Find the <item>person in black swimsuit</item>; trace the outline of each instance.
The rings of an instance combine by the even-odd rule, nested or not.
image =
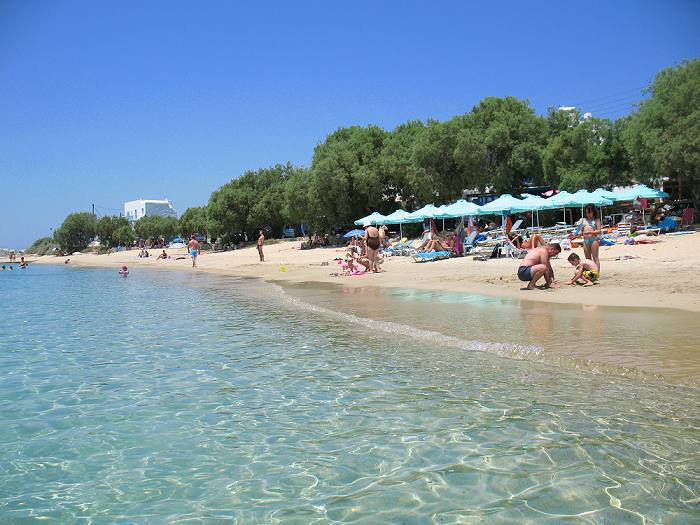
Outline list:
[[[370,269],[377,274],[379,271],[379,250],[381,242],[379,234],[379,230],[368,221],[366,221],[363,225],[365,229],[365,234],[363,238],[367,248],[367,258],[370,263]]]

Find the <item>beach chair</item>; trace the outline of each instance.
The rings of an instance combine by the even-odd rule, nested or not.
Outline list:
[[[514,223],[513,224],[509,232],[509,233],[512,232],[517,231],[521,229],[520,226],[522,225],[523,221],[521,218]]]
[[[523,248],[518,248],[512,241],[509,237],[506,237],[503,246],[505,253],[506,257],[510,257],[516,259],[520,259],[524,258],[528,251],[527,249]]]
[[[416,253],[412,256],[414,261],[418,263],[428,262],[447,259],[451,257],[451,252],[446,250],[441,251],[425,252]]]
[[[472,252],[475,246],[475,240],[478,235],[478,231],[474,230],[469,236],[464,239],[463,244],[463,249],[462,253],[466,256]]]
[[[629,223],[618,223],[616,233],[617,236],[629,236],[631,232],[631,224]]]

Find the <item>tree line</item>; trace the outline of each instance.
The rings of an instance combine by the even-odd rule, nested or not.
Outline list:
[[[402,207],[410,211],[428,203],[446,203],[461,197],[465,188],[485,192],[518,194],[529,185],[547,185],[569,191],[628,184],[633,181],[655,185],[662,183],[674,187],[673,196],[686,196],[700,202],[700,60],[691,60],[660,71],[645,92],[647,96],[630,115],[614,121],[604,118],[582,119],[579,111],[550,109],[546,115],[538,115],[527,101],[511,97],[485,97],[471,111],[444,121],[409,121],[389,131],[373,125],[339,128],[315,147],[310,167],[283,164],[247,171],[214,191],[206,205],[187,209],[180,219],[145,217],[130,228],[126,219],[104,217],[91,223],[88,214],[71,214],[53,236],[62,249],[84,248],[96,234],[107,244],[128,244],[134,237],[147,238],[195,232],[226,241],[242,231],[252,235],[257,228],[268,228],[273,235],[280,235],[284,226],[304,223],[314,230],[348,227],[358,218],[374,211],[388,213]],[[81,235],[68,234],[67,224],[80,224]]]

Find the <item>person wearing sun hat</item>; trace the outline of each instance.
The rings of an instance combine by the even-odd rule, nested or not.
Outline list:
[[[363,224],[363,228],[365,229],[364,241],[367,248],[367,258],[370,263],[370,270],[375,273],[379,273],[379,250],[381,242],[380,240],[379,231],[376,227],[372,225],[370,221],[366,220]]]

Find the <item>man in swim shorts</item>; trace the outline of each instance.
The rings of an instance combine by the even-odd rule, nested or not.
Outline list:
[[[557,243],[553,243],[545,246],[532,249],[528,251],[517,271],[517,275],[520,280],[528,283],[527,290],[535,289],[537,281],[544,276],[545,279],[545,288],[556,288],[556,284],[554,280],[554,273],[551,266],[550,258],[557,255],[561,252],[561,246]]]
[[[199,243],[196,239],[194,234],[192,234],[188,246],[189,252],[192,259],[192,267],[195,268],[196,266],[196,261],[199,251],[200,247]]]

